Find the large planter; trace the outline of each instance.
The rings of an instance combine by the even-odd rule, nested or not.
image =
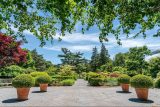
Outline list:
[[[18,100],[28,100],[28,96],[29,94],[30,88],[17,88],[17,96]]]
[[[47,91],[48,84],[39,84],[40,86],[40,91],[45,92]]]
[[[138,98],[141,100],[148,100],[148,88],[135,88],[136,93]]]
[[[129,92],[129,84],[121,84],[122,91],[127,92]]]

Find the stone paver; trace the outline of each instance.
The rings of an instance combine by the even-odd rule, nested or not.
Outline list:
[[[153,107],[160,106],[160,90],[156,89],[150,89],[149,100],[145,102],[137,100],[136,97],[136,95],[134,90],[132,87],[130,90],[131,93],[122,93],[121,91],[121,87],[93,87],[87,86],[87,82],[83,80],[79,79],[76,83],[75,85],[66,87],[50,87],[48,88],[48,92],[43,93],[39,93],[38,89],[40,88],[36,87],[31,88],[30,94],[29,96],[29,100],[23,101],[20,102],[16,100],[16,89],[14,88],[0,88],[0,106],[48,106],[141,106],[139,107],[146,106],[151,106]]]

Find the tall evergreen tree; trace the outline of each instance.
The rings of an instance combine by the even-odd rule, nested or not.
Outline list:
[[[99,66],[99,56],[97,48],[95,48],[97,47],[93,48],[93,50],[91,58],[91,62],[90,63],[92,71],[96,71]]]
[[[110,61],[110,57],[109,59],[110,55],[109,56],[108,51],[103,43],[102,42],[100,55],[99,58],[100,56],[99,60],[99,64],[100,66],[105,64]]]

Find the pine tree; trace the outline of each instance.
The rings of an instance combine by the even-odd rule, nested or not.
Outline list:
[[[96,71],[99,66],[99,56],[97,48],[95,48],[97,47],[93,48],[93,50],[91,58],[91,62],[90,63],[92,71]]]
[[[108,57],[110,57],[108,53],[108,51],[103,43],[102,42],[100,55],[99,62],[99,64],[100,66],[105,64],[110,61],[110,58]]]

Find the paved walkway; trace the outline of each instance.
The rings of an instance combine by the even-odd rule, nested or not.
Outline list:
[[[87,82],[83,80],[79,79],[75,84],[75,85],[68,87],[50,87],[48,88],[48,92],[42,93],[41,94],[38,90],[40,89],[37,87],[31,88],[29,99],[29,100],[20,102],[16,100],[16,92],[15,88],[0,88],[0,106],[48,106],[138,106],[142,107],[143,106],[154,106],[152,107],[160,106],[160,90],[156,89],[152,89],[150,90],[149,99],[152,99],[145,102],[141,101],[139,101],[136,97],[136,96],[135,92],[133,88],[130,89],[131,92],[129,93],[122,93],[121,91],[121,87],[93,87],[87,86]]]

